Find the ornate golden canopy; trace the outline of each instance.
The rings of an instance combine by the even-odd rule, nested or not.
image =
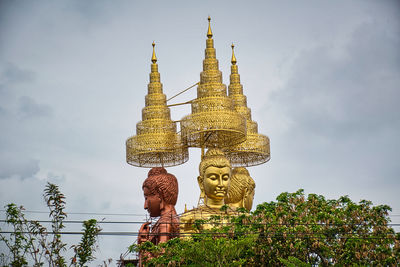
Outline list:
[[[258,133],[258,127],[257,122],[253,121],[251,117],[251,109],[247,107],[247,99],[243,92],[243,87],[240,82],[240,76],[238,72],[238,66],[236,65],[237,61],[234,52],[234,46],[232,43],[232,51],[230,83],[228,89],[229,93],[229,97],[233,99],[235,110],[246,118],[247,132],[246,141],[242,142],[242,143],[230,146],[224,149],[224,152],[231,162],[231,166],[236,166],[245,167],[257,165],[267,162],[270,158],[270,147],[269,138],[266,136]]]
[[[126,142],[126,158],[128,163],[134,166],[145,167],[173,166],[182,164],[188,160],[188,148],[181,142],[181,138],[176,129],[176,123],[171,120],[170,111],[166,104],[166,97],[162,90],[162,84],[160,81],[160,74],[158,71],[158,66],[154,48],[155,45],[153,41],[153,51],[150,78],[150,82],[148,85],[148,93],[145,98],[145,106],[142,110],[142,121],[138,122],[136,126],[136,135],[129,138]]]
[[[233,103],[232,99],[227,96],[226,87],[222,82],[222,74],[218,67],[218,61],[216,58],[216,51],[214,47],[213,35],[211,29],[209,16],[209,25],[207,35],[205,54],[205,58],[203,62],[203,70],[200,75],[200,83],[197,89],[197,98],[191,102],[192,113],[181,120],[181,133],[183,141],[190,147],[215,147],[222,148],[222,147],[240,143],[244,141],[246,136],[246,119],[234,109]]]
[[[142,110],[142,120],[136,124],[136,135],[129,138],[126,142],[126,157],[129,164],[141,167],[175,166],[188,161],[188,147],[218,148],[224,151],[232,166],[249,167],[267,162],[270,158],[269,137],[258,133],[258,125],[251,117],[251,110],[247,106],[247,100],[243,92],[243,87],[240,83],[237,62],[232,45],[232,62],[228,96],[226,85],[222,83],[222,74],[219,68],[210,22],[210,17],[208,17],[208,28],[205,53],[205,58],[203,62],[203,70],[200,74],[200,80],[197,87],[197,97],[193,100],[183,103],[166,106],[166,97],[163,93],[153,42],[153,52],[148,93],[145,98],[145,106]],[[191,103],[191,113],[180,120],[180,135],[177,131],[177,124],[171,119],[169,106]]]

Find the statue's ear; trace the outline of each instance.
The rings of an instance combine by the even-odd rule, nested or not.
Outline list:
[[[203,180],[201,176],[198,176],[197,179],[200,189],[203,190]]]
[[[242,198],[240,207],[245,208],[246,208],[245,205],[245,201],[249,194],[249,192],[248,188],[245,188],[244,191],[243,198]]]
[[[200,193],[200,197],[203,198],[204,198],[205,194],[204,192],[203,179],[201,176],[198,176],[197,179],[199,187],[201,192]]]
[[[163,210],[165,206],[164,201],[164,199],[162,198],[160,198],[161,202],[160,200],[160,210]]]

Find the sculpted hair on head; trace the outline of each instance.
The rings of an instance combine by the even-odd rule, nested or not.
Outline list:
[[[246,189],[247,187],[248,192],[249,192],[253,191],[255,187],[255,183],[253,179],[251,178],[249,173],[247,169],[242,167],[239,167],[232,170],[231,181],[229,189],[227,195],[225,199],[225,203],[236,203],[242,200],[244,197]]]
[[[142,188],[146,187],[152,194],[157,194],[168,204],[175,205],[177,201],[178,193],[178,184],[177,180],[175,176],[167,172],[164,168],[160,167],[156,167],[151,169],[148,174],[148,176],[144,182]]]
[[[151,169],[150,170],[148,173],[148,177],[161,174],[167,174],[167,172],[165,168],[161,167],[155,167]]]
[[[203,177],[205,170],[210,166],[222,168],[223,167],[231,167],[230,162],[226,157],[224,153],[219,149],[213,148],[212,148],[208,150],[207,151],[199,166],[199,172],[201,177]]]
[[[249,189],[248,191],[250,192],[254,190],[255,190],[255,183],[254,179],[250,176],[249,175],[248,184],[248,189]]]

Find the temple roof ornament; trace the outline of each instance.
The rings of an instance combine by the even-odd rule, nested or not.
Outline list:
[[[232,48],[232,56],[231,61],[232,65],[236,65],[237,61],[234,53],[234,46],[233,42],[231,46]]]
[[[136,124],[136,135],[129,138],[126,142],[126,157],[129,164],[141,167],[165,167],[183,164],[189,159],[188,147],[197,147],[202,148],[202,156],[205,148],[218,148],[224,151],[227,157],[231,162],[232,167],[249,167],[267,162],[270,158],[269,137],[258,133],[258,125],[251,117],[251,110],[247,106],[247,100],[243,92],[243,87],[240,82],[240,76],[238,72],[237,60],[234,53],[234,47],[232,43],[232,50],[230,82],[227,93],[227,87],[222,81],[222,73],[219,69],[219,65],[216,54],[211,26],[211,18],[208,16],[208,25],[205,54],[203,62],[203,70],[200,74],[200,81],[169,99],[170,100],[193,87],[197,86],[197,98],[183,103],[167,105],[166,97],[162,90],[155,51],[155,43],[152,44],[153,48],[150,81],[148,85],[148,93],[145,98],[145,106],[142,110],[142,120]],[[176,122],[171,120],[170,107],[184,104],[191,104],[191,113],[180,120],[180,134],[177,130]]]
[[[142,110],[142,120],[136,124],[136,135],[129,138],[126,142],[126,155],[127,163],[139,167],[165,167],[178,165],[182,164],[188,160],[188,147],[182,143],[180,135],[177,132],[176,122],[171,120],[170,111],[166,104],[166,97],[163,93],[158,66],[155,51],[155,43],[152,42],[153,49],[150,79],[148,86],[148,93],[145,97],[145,106]]]
[[[154,65],[157,61],[157,60],[155,52],[155,43],[153,40],[152,47],[153,45],[153,50],[152,59],[151,60]]]
[[[210,23],[211,18],[208,17],[209,25],[207,35],[205,54],[205,58],[203,62],[203,70],[200,75],[200,83],[197,88],[197,98],[191,101],[191,114],[184,117],[181,121],[181,132],[183,140],[189,147],[199,147],[206,148],[215,147],[220,148],[240,143],[244,141],[246,136],[246,119],[234,109],[233,102],[227,95],[226,85],[222,84],[222,73],[219,69],[214,46],[213,36]]]
[[[212,38],[213,34],[212,33],[210,21],[211,21],[211,18],[212,17],[208,16],[208,29],[207,36],[208,38]]]
[[[262,164],[266,162],[270,159],[270,145],[269,138],[266,136],[258,133],[258,126],[257,122],[253,121],[251,117],[251,109],[247,107],[247,99],[243,92],[243,87],[240,81],[240,77],[238,70],[237,61],[234,52],[234,44],[231,44],[232,50],[230,85],[228,86],[229,96],[233,101],[235,110],[246,118],[247,132],[246,141],[239,144],[233,145],[223,149],[232,166],[237,167],[247,167]]]

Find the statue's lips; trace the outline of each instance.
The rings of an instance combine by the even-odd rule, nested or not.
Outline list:
[[[215,194],[218,195],[225,195],[225,190],[219,190],[217,191],[216,189]]]

